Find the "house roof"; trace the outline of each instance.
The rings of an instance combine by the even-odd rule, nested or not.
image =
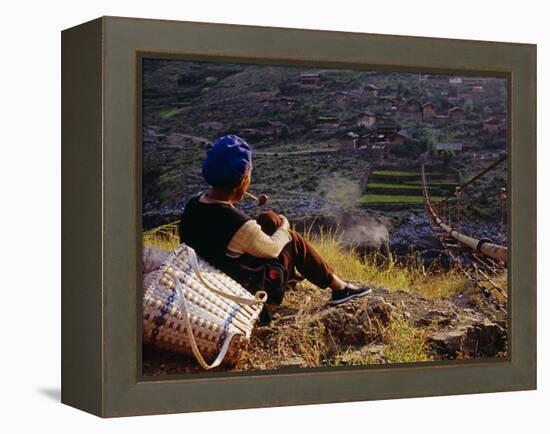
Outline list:
[[[278,101],[276,100],[283,101],[296,101],[296,98],[294,98],[287,96],[280,95],[275,98],[272,100]]]
[[[406,138],[410,138],[411,136],[408,130],[404,129],[402,129],[397,132],[398,136],[399,135]]]
[[[355,139],[359,137],[359,135],[353,132],[349,132],[344,135],[344,138],[351,138]]]
[[[359,92],[355,90],[350,90],[352,91],[340,91],[336,94],[341,95],[353,97],[357,97],[356,98],[360,97],[360,93]]]
[[[385,127],[389,127],[389,126],[393,127],[397,127],[399,126],[397,122],[394,120],[390,118],[384,118],[386,119],[381,119],[376,123],[380,126]]]
[[[489,124],[498,125],[502,123],[502,121],[496,117],[491,117],[491,118],[484,120],[485,125],[486,124]]]
[[[456,151],[461,151],[463,146],[462,143],[437,143],[436,146],[436,151],[443,151],[447,150]]]
[[[429,107],[435,108],[436,107],[434,103],[430,102],[427,102],[421,106],[424,108]]]
[[[278,127],[282,127],[287,125],[284,122],[280,121],[268,121],[267,124],[271,126]]]
[[[449,109],[449,112],[459,111],[464,112],[464,110],[462,108],[458,107],[454,106],[456,107],[451,107],[453,108]]]

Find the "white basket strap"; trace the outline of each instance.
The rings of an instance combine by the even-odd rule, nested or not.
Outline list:
[[[201,353],[197,345],[195,337],[193,333],[187,307],[187,304],[180,281],[174,273],[167,271],[174,281],[176,293],[177,293],[179,306],[184,320],[185,326],[190,343],[192,351],[196,359],[203,368],[207,370],[219,366],[225,357],[229,348],[229,346],[235,334],[235,331],[228,331],[226,337],[218,355],[214,361],[210,364],[207,363]]]
[[[254,295],[254,299],[250,299],[242,297],[237,296],[220,290],[216,288],[206,281],[202,275],[199,262],[197,256],[195,252],[191,247],[187,246],[187,250],[190,263],[196,275],[203,285],[211,291],[223,297],[227,298],[236,302],[242,304],[250,306],[258,304],[262,304],[266,302],[267,298],[267,293],[264,291],[257,291]]]

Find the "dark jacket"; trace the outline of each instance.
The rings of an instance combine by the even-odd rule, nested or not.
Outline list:
[[[271,260],[258,258],[245,253],[237,258],[227,256],[227,248],[232,238],[242,225],[252,219],[247,214],[227,204],[218,203],[206,204],[199,201],[200,194],[189,200],[184,209],[179,226],[180,242],[186,244],[194,249],[198,255],[214,266],[227,274],[253,293],[259,290],[265,290],[268,294],[268,300],[272,303],[281,303],[288,276],[287,270],[275,259]]]

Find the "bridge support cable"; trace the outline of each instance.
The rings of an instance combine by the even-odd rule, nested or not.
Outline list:
[[[495,260],[504,265],[507,263],[507,247],[494,243],[490,240],[486,239],[477,239],[467,235],[452,227],[450,218],[445,222],[441,219],[434,209],[434,207],[431,202],[428,190],[424,164],[421,165],[422,187],[422,192],[426,211],[432,227],[435,227],[457,242],[460,245],[467,247],[474,253],[479,253]],[[479,174],[475,176],[469,181],[461,187],[456,190],[454,196],[458,204],[460,197],[460,193],[463,188],[489,171],[497,166],[504,161],[502,157]],[[450,208],[446,200],[453,196],[449,196],[438,203],[443,205],[443,209]],[[460,224],[460,217],[457,217],[457,224]]]

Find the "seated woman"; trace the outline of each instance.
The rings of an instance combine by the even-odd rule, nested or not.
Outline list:
[[[274,261],[286,269],[287,278],[296,278],[296,271],[312,283],[321,288],[329,287],[332,291],[332,304],[336,305],[369,293],[369,289],[359,288],[340,279],[303,236],[289,228],[289,223],[286,218],[271,211],[261,213],[256,220],[234,207],[243,197],[251,182],[252,162],[252,150],[243,139],[230,134],[219,139],[208,152],[203,164],[202,175],[211,187],[207,193],[197,195],[189,200],[185,207],[180,224],[180,240],[191,247],[208,262],[226,272],[246,287],[246,275],[232,273],[235,264],[250,264],[250,260],[264,261]]]

